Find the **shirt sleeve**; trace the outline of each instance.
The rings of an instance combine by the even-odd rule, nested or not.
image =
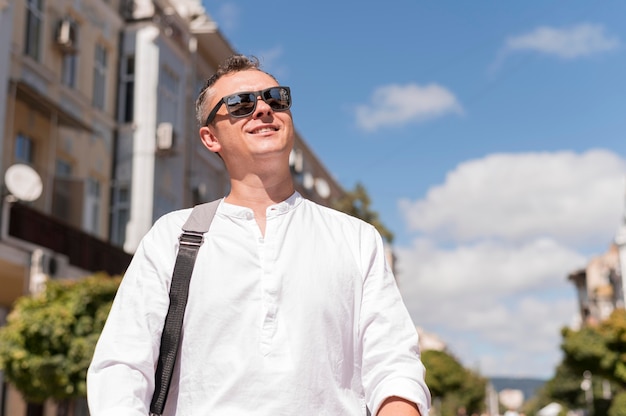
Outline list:
[[[149,412],[149,407],[154,389],[154,373],[159,352],[162,329],[169,303],[169,288],[180,228],[173,224],[171,219],[163,218],[158,221],[142,240],[121,282],[106,323],[98,342],[87,375],[87,388],[89,409],[92,416],[146,416]]]
[[[362,379],[367,403],[372,415],[376,415],[383,401],[388,397],[397,396],[415,403],[423,416],[427,416],[431,401],[430,393],[425,383],[425,369],[421,361],[416,329],[402,299],[392,272],[387,262],[382,239],[379,234],[372,226],[362,234],[361,255],[364,273],[362,300],[359,322],[362,347]]]

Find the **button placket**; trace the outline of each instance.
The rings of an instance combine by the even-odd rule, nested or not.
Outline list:
[[[270,214],[267,221],[265,238],[259,240],[259,248],[262,280],[261,285],[263,293],[262,296],[263,301],[264,317],[261,330],[260,348],[263,355],[267,355],[271,352],[273,340],[277,330],[277,325],[279,284],[275,269],[276,253],[276,249],[272,235],[272,219]]]

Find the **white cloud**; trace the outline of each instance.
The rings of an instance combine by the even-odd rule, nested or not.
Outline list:
[[[417,201],[402,200],[400,204],[408,225],[414,230],[426,233],[436,240],[448,240],[471,241],[477,238],[494,237],[512,241],[521,241],[546,236],[559,241],[583,245],[606,243],[616,228],[623,208],[626,168],[626,162],[613,153],[601,150],[594,150],[581,154],[570,152],[511,154],[496,154],[461,164],[453,171],[448,174],[444,184],[430,189],[425,198]]]
[[[375,90],[368,105],[359,105],[355,111],[357,125],[362,129],[372,131],[383,126],[390,126],[405,124],[411,122],[418,122],[442,116],[451,113],[463,114],[463,110],[456,97],[445,88],[436,84],[431,84],[424,86],[413,84],[405,85],[390,85],[381,87]]]
[[[400,282],[407,294],[418,296],[421,291],[434,296],[443,296],[450,301],[459,301],[466,297],[481,297],[480,303],[486,305],[484,295],[499,297],[561,283],[564,278],[563,271],[583,266],[586,258],[576,252],[549,239],[541,239],[518,245],[489,241],[446,249],[435,246],[431,240],[417,239],[411,247],[401,247],[397,249],[398,257],[398,265],[402,278]]]
[[[561,341],[560,329],[569,323],[575,312],[576,302],[573,297],[554,301],[542,301],[529,297],[510,301],[493,310],[488,316],[498,315],[498,320],[484,320],[484,325],[478,328],[474,327],[465,332],[457,331],[449,340],[452,351],[466,363],[478,366],[482,374],[493,376],[550,377],[561,358],[559,346]],[[460,311],[461,321],[466,312]],[[471,339],[473,334],[478,340]]]
[[[412,247],[397,248],[398,280],[405,303],[415,323],[441,336],[455,354],[468,366],[478,365],[484,375],[537,376],[549,377],[559,356],[560,329],[571,321],[577,304],[574,286],[567,282],[568,273],[584,265],[586,257],[552,241],[542,240],[531,242],[521,246],[500,245],[490,242],[450,249],[438,248],[426,240],[417,240]]]
[[[549,27],[540,27],[529,33],[507,39],[505,46],[505,51],[513,51],[524,50],[535,51],[568,59],[576,58],[613,50],[620,46],[620,40],[616,37],[610,37],[605,34],[605,30],[602,25],[584,24],[565,29],[557,29]]]
[[[510,154],[499,154],[463,163],[448,175],[444,183],[430,190],[423,200],[401,202],[408,222],[419,234],[409,246],[396,247],[398,282],[406,305],[416,324],[440,336],[465,365],[478,368],[484,375],[530,376],[550,377],[560,359],[560,328],[573,322],[577,309],[576,290],[567,279],[568,274],[587,265],[590,257],[578,247],[588,240],[596,242],[602,250],[606,250],[620,223],[624,200],[626,161],[607,151],[595,150],[580,154],[569,152]]]

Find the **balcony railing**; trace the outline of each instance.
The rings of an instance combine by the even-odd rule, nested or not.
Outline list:
[[[41,212],[20,203],[14,203],[10,208],[8,231],[9,236],[49,249],[57,253],[67,256],[70,264],[77,267],[90,272],[99,272],[103,271],[111,275],[123,274],[129,264],[132,256],[121,249]]]

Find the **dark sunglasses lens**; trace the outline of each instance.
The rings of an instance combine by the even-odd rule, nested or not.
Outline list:
[[[225,101],[229,112],[232,116],[239,117],[247,116],[253,112],[256,105],[256,98],[253,93],[240,93],[227,97]]]
[[[290,107],[291,101],[289,92],[286,88],[280,87],[275,87],[263,91],[263,99],[271,108],[275,110],[282,111],[286,110]]]
[[[252,92],[245,92],[226,97],[224,101],[227,107],[229,114],[234,117],[244,117],[253,113],[256,107],[257,100],[256,93]],[[288,89],[284,87],[273,87],[260,92],[262,98],[274,111],[284,111],[290,108],[291,102],[290,94]]]

